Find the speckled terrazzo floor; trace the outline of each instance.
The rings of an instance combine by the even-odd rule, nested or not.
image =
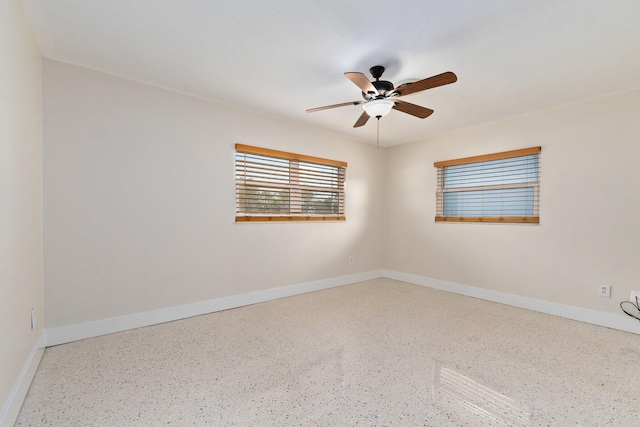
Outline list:
[[[390,280],[380,279],[67,344],[47,349],[15,425],[22,426],[149,426],[172,425],[255,426],[598,426],[640,426],[640,336]]]

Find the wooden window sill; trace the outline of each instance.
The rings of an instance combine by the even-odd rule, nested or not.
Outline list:
[[[236,216],[236,222],[296,222],[319,221],[333,222],[342,221],[346,221],[346,216]]]

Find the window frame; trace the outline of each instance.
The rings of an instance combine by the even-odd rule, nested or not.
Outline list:
[[[339,161],[241,144],[235,144],[235,199],[236,205],[235,222],[270,222],[339,221],[346,221],[345,208],[346,169],[348,163]],[[288,191],[288,209],[284,210],[282,214],[270,212],[248,212],[246,203],[247,187],[252,185],[247,183],[247,165],[244,166],[244,174],[239,174],[238,153],[274,158],[274,161],[288,161],[288,183],[280,182],[276,184],[270,183],[268,178],[262,183],[274,188],[280,188]],[[306,191],[311,192],[315,191],[329,193],[337,193],[337,206],[338,212],[334,214],[309,214],[303,210],[304,198],[302,194]],[[329,187],[302,185],[299,181],[300,173],[308,178],[315,174],[307,169],[305,176],[304,168],[299,167],[301,163],[316,165],[323,167],[337,168],[334,180],[338,187]],[[242,206],[242,193],[245,197],[244,210]]]
[[[436,170],[436,209],[435,222],[462,222],[485,223],[527,223],[536,224],[540,223],[539,208],[540,178],[540,162],[541,146],[503,152],[444,161],[434,162]],[[493,191],[511,188],[534,188],[534,194],[533,198],[534,208],[533,216],[450,216],[444,215],[444,196],[445,192],[486,191]],[[469,187],[444,188],[444,175],[446,167],[478,163],[522,157],[531,155],[538,155],[537,162],[537,181],[512,184],[505,184]]]

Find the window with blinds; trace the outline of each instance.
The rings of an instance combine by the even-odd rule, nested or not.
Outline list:
[[[540,163],[541,146],[532,148],[433,163],[437,172],[436,207],[436,221],[467,222],[496,222],[539,223]]]
[[[344,206],[345,192],[345,178],[347,163],[343,162],[249,146],[236,143],[235,168],[236,194],[236,222],[263,221],[338,221],[345,220]]]

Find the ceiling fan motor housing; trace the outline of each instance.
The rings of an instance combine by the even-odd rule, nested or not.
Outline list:
[[[373,77],[376,80],[370,83],[376,88],[379,93],[377,96],[375,94],[362,92],[363,98],[368,101],[374,99],[382,99],[387,97],[387,95],[393,91],[394,87],[393,83],[389,82],[390,81],[379,80],[386,69],[382,66],[377,65],[370,68],[370,72]]]
[[[373,93],[368,93],[362,92],[362,96],[363,96],[365,100],[379,99],[386,98],[388,94],[392,92],[395,86],[389,81],[378,80],[371,82],[374,87],[378,90],[379,95],[377,96]]]

